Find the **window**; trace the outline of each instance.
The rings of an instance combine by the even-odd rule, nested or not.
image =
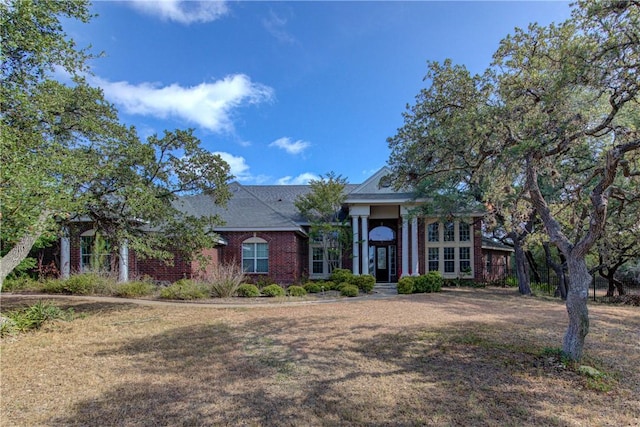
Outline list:
[[[472,231],[470,223],[465,221],[454,221],[442,222],[434,221],[427,224],[426,231],[426,266],[428,271],[440,271],[445,278],[464,277],[473,277],[473,266],[472,262],[473,254]]]
[[[439,242],[439,223],[432,223],[428,225],[428,241],[431,242]]]
[[[324,278],[328,277],[333,269],[340,266],[341,248],[338,241],[337,233],[332,233],[326,236],[319,235],[310,237],[309,242],[309,253],[310,273],[311,277],[320,278]]]
[[[444,225],[444,241],[447,242],[451,242],[455,241],[455,229],[454,224],[453,222],[449,222]]]
[[[455,248],[451,247],[445,247],[444,250],[444,273],[455,273]]]
[[[81,271],[110,271],[111,267],[111,247],[108,241],[102,237],[94,230],[90,230],[83,233],[80,237],[80,267]]]
[[[242,268],[245,273],[268,273],[268,243],[263,239],[255,237],[244,241],[242,245]]]
[[[430,247],[432,248],[428,248],[428,271],[439,271],[439,248],[435,247]]]
[[[471,266],[470,247],[459,247],[459,271],[464,273],[465,272],[471,271]]]
[[[460,222],[459,225],[459,241],[462,242],[466,242],[470,241],[470,226],[468,223],[464,222]]]

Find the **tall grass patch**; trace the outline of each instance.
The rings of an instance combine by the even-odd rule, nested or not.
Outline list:
[[[13,310],[4,314],[0,315],[0,337],[17,332],[24,332],[41,328],[46,322],[58,319],[67,321],[72,319],[74,315],[73,309],[63,310],[49,302],[38,301],[37,303],[23,309]]]
[[[234,262],[229,263],[223,263],[216,266],[204,275],[204,281],[209,290],[209,292],[212,297],[223,298],[229,298],[235,296],[239,288],[245,281],[245,275],[240,265]]]

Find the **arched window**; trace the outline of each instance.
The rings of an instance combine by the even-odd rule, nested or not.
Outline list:
[[[395,235],[394,231],[390,228],[385,226],[379,226],[372,229],[369,233],[369,241],[391,241],[395,240]]]
[[[243,241],[242,246],[242,268],[245,273],[268,273],[268,244],[266,240],[257,237],[253,237]]]

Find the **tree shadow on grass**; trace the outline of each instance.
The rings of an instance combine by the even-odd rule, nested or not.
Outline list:
[[[123,358],[119,380],[98,398],[76,402],[67,416],[50,420],[52,425],[297,425],[554,425],[562,424],[544,408],[553,407],[555,397],[531,385],[552,377],[556,385],[571,386],[575,380],[570,373],[551,372],[544,366],[536,366],[540,359],[531,348],[538,348],[535,335],[525,342],[516,336],[505,340],[500,329],[479,322],[464,322],[437,328],[384,328],[380,326],[343,324],[339,327],[326,327],[328,321],[341,324],[340,319],[309,317],[298,319],[271,317],[248,321],[232,326],[221,322],[174,329],[153,336],[131,340],[117,348],[96,353],[96,363],[105,358]],[[565,398],[578,398],[578,392],[563,388]]]

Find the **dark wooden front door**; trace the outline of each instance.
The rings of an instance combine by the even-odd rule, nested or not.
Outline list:
[[[374,260],[375,264],[375,276],[377,282],[389,282],[389,261],[388,246],[375,246],[375,256]]]

